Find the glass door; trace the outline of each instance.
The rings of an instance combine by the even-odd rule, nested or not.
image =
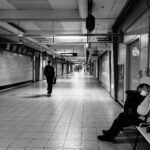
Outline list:
[[[135,90],[139,84],[139,78],[140,62],[140,53],[139,44],[139,40],[136,40],[136,41],[132,43],[129,45],[128,46],[128,51],[129,57],[127,57],[127,71],[129,76],[128,79],[129,77],[128,81],[129,87],[128,89]]]

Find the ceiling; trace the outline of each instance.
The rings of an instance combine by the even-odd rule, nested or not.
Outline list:
[[[86,50],[88,48],[91,54],[96,53],[101,53],[106,50],[110,49],[110,43],[106,42],[98,42],[98,38],[101,39],[106,37],[108,33],[112,32],[112,27],[127,1],[128,0],[93,0],[92,10],[92,14],[95,18],[95,28],[87,37],[86,22],[86,18],[88,14],[88,0],[0,0],[0,36],[14,40],[18,40],[18,36],[23,40],[24,44],[32,46],[36,48],[41,51],[46,51],[51,54],[61,56],[60,53],[70,53],[74,52],[78,54],[76,57],[66,57],[65,59],[75,62],[85,62]],[[90,47],[86,44],[91,42]]]

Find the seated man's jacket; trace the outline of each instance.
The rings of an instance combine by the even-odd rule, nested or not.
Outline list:
[[[138,117],[139,116],[137,112],[137,107],[142,103],[140,102],[144,102],[143,101],[145,97],[145,96],[140,95],[137,91],[126,91],[127,96],[124,106],[124,113],[126,113],[126,114],[131,116],[132,117]]]

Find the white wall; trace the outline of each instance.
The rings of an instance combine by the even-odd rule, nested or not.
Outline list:
[[[100,80],[101,82],[108,91],[110,91],[110,69],[109,62],[110,64],[109,59],[109,53],[106,53],[103,57],[101,63],[102,63],[101,66],[102,64],[101,69],[101,73]]]
[[[32,80],[33,78],[33,64],[32,60],[29,56],[25,56],[20,54],[18,54],[11,52],[0,50],[0,86],[2,86],[17,83]]]

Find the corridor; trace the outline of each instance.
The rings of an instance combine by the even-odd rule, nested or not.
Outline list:
[[[51,97],[47,97],[46,92],[46,87],[47,85],[46,80],[14,89],[4,91],[0,93],[0,150],[132,150],[133,148],[134,141],[122,134],[117,137],[114,143],[108,142],[102,142],[97,140],[97,135],[101,134],[101,129],[108,129],[114,119],[122,109],[118,103],[114,102],[107,91],[103,88],[99,84],[96,79],[95,79],[87,73],[83,72],[75,72],[57,79],[57,83],[54,85],[53,92]],[[142,150],[146,150],[145,148]]]

